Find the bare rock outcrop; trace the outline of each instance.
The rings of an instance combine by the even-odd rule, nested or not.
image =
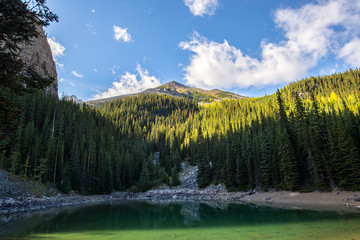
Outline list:
[[[55,62],[54,62],[52,54],[49,43],[47,42],[47,38],[42,27],[38,25],[37,30],[40,33],[38,38],[33,39],[32,43],[25,45],[20,46],[21,48],[20,56],[27,66],[33,66],[34,68],[41,76],[49,78],[55,78],[54,82],[48,87],[47,87],[46,91],[54,95],[58,96],[58,82]]]
[[[183,163],[182,166],[182,170],[179,175],[180,185],[179,187],[185,189],[198,189],[197,178],[198,166],[193,166]]]

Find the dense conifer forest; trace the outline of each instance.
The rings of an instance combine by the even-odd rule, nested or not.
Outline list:
[[[245,190],[256,188],[265,190],[274,189],[309,191],[320,190],[325,191],[337,188],[349,190],[360,190],[360,69],[321,77],[313,77],[292,83],[272,95],[262,97],[237,100],[225,100],[204,105],[200,105],[194,100],[154,94],[129,97],[107,103],[95,109],[85,104],[77,104],[39,92],[16,98],[21,110],[12,124],[18,127],[11,132],[2,132],[0,161],[2,167],[14,174],[55,185],[64,192],[74,190],[82,194],[107,193],[117,190],[143,191],[162,183],[173,185],[178,185],[178,175],[183,161],[193,165],[198,165],[198,183],[201,188],[213,183],[225,183],[230,191]]]

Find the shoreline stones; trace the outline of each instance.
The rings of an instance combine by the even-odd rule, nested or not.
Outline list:
[[[38,210],[46,208],[65,206],[72,205],[111,201],[118,200],[143,200],[160,201],[165,200],[198,201],[242,201],[247,194],[236,196],[223,190],[223,185],[209,186],[209,189],[198,190],[192,189],[157,189],[142,193],[126,192],[115,192],[110,195],[99,195],[85,196],[73,194],[69,195],[63,195],[51,197],[41,196],[43,197],[28,197],[0,199],[0,214],[9,214],[21,212]]]
[[[360,196],[359,196],[355,194],[354,195],[353,200],[356,202],[360,202]]]

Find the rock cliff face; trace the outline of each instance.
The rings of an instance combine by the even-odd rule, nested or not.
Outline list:
[[[33,66],[36,71],[42,76],[44,77],[55,78],[54,82],[48,87],[47,87],[46,91],[54,95],[58,96],[58,82],[56,68],[55,63],[53,59],[52,53],[43,29],[40,25],[37,29],[40,34],[38,38],[33,40],[32,44],[21,46],[20,56],[23,60],[29,66]]]

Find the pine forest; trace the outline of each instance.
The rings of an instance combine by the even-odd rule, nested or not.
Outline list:
[[[258,98],[249,98],[237,100],[224,100],[201,105],[193,99],[154,94],[146,94],[128,97],[109,102],[96,108],[48,95],[42,91],[11,97],[17,102],[18,110],[10,125],[14,126],[11,132],[2,127],[0,160],[1,166],[14,174],[55,186],[63,192],[73,190],[82,194],[102,194],[114,191],[144,191],[161,184],[178,185],[182,161],[198,167],[198,185],[202,188],[210,184],[224,183],[229,191],[239,191],[253,189],[271,190],[327,191],[337,188],[347,190],[360,190],[360,70],[357,69],[322,77],[313,77],[292,83],[273,94]]]

